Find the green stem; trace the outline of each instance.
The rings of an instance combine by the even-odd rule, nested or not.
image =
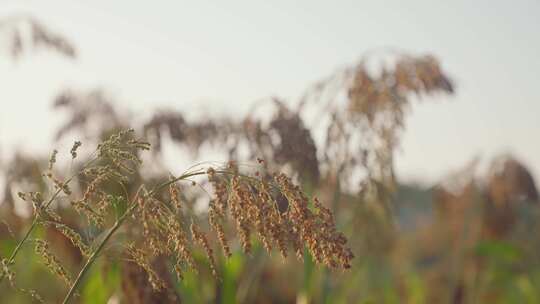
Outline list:
[[[105,246],[107,242],[129,216],[132,212],[136,210],[139,205],[136,203],[139,193],[142,188],[142,185],[137,192],[132,200],[130,208],[119,218],[111,228],[95,250],[89,258],[81,270],[78,275],[67,294],[62,303],[67,304],[74,294],[81,282],[83,277],[90,268],[97,258]],[[206,171],[196,171],[198,172],[187,173],[179,177],[172,179],[157,186],[145,196],[150,197],[164,188],[178,181],[194,176],[206,174]],[[216,171],[220,173],[224,173],[226,171]]]
[[[31,225],[23,237],[19,242],[16,247],[7,261],[7,265],[11,265],[14,261],[18,253],[33,231],[36,227],[39,222],[39,218],[37,214],[36,215],[33,220]],[[62,190],[60,187],[47,202],[42,208],[48,208],[51,203],[55,200]],[[2,282],[5,276],[4,272],[0,276],[0,283]],[[68,179],[66,183],[70,183],[69,182],[72,178]]]
[[[114,225],[100,243],[99,245],[89,258],[79,273],[75,281],[72,285],[63,302],[64,304],[69,302],[70,299],[74,294],[80,284],[82,279],[87,271],[97,258],[99,254],[102,250],[107,242],[112,236],[115,232],[122,224],[127,217],[136,209],[137,204],[133,204],[115,223]]]
[[[14,261],[18,253],[33,231],[37,227],[39,220],[37,213],[31,225],[25,234],[23,238],[19,242],[16,247],[7,261],[7,265],[11,265]],[[51,197],[41,208],[47,209],[57,197],[63,190],[60,186],[56,191]],[[72,174],[63,184],[69,184],[77,174]],[[82,166],[85,167],[89,165],[96,160],[96,158],[92,158]],[[0,283],[4,280],[5,275],[3,272],[0,276]]]

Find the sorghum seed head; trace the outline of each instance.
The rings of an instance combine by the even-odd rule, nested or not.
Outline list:
[[[53,169],[53,167],[56,162],[56,157],[58,152],[56,149],[51,153],[48,164],[48,169],[49,171]]]
[[[58,259],[50,252],[49,245],[46,241],[38,239],[36,240],[35,249],[36,253],[42,257],[44,265],[48,268],[50,272],[56,275],[61,279],[69,286],[71,285],[71,280],[67,272],[60,263]]]
[[[75,141],[70,151],[71,155],[72,155],[72,159],[75,159],[77,156],[77,149],[83,144],[79,141]]]

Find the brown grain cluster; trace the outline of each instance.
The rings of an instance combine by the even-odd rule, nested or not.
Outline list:
[[[70,287],[69,299],[87,268],[102,251],[109,249],[105,244],[117,229],[126,237],[117,239],[124,250],[120,253],[146,272],[150,287],[155,290],[172,291],[171,281],[166,277],[161,269],[153,269],[157,261],[170,261],[169,271],[174,272],[179,280],[183,279],[185,271],[198,272],[202,270],[196,259],[196,250],[204,251],[210,272],[216,279],[220,277],[213,241],[217,240],[225,258],[229,257],[240,248],[248,255],[251,251],[254,243],[257,239],[270,254],[276,249],[285,259],[291,246],[298,258],[303,260],[305,247],[317,263],[333,268],[349,268],[353,255],[346,245],[346,238],[336,230],[331,212],[316,200],[312,201],[284,174],[272,174],[268,172],[264,161],[259,160],[259,171],[242,174],[237,164],[232,162],[220,168],[200,168],[178,176],[174,176],[151,187],[142,184],[134,194],[128,194],[127,186],[133,173],[138,172],[142,161],[137,153],[150,148],[148,143],[133,139],[133,130],[129,129],[112,135],[98,145],[93,158],[86,162],[77,173],[62,180],[56,178],[53,171],[58,152],[53,152],[49,161],[47,173],[42,176],[54,186],[54,192],[43,194],[36,192],[18,193],[21,198],[33,204],[35,213],[35,224],[55,229],[86,259],[86,263],[75,281],[53,254],[47,241],[42,239],[35,240],[35,251],[43,260],[46,267]],[[184,201],[186,197],[181,182],[193,185],[208,185],[190,179],[197,176],[208,180],[208,184],[212,188],[208,211],[208,226],[199,225],[200,219]],[[59,195],[67,202],[104,236],[93,235],[83,238],[75,226],[67,224],[52,205]],[[10,260],[5,260],[2,266],[2,276],[12,280],[13,274],[9,267]],[[82,142],[76,141],[70,151],[71,159],[75,159]],[[76,177],[82,187],[75,187],[72,192],[69,185]],[[118,185],[121,194],[110,191],[111,185]]]
[[[166,288],[164,281],[160,278],[156,272],[151,266],[151,261],[147,253],[142,250],[137,248],[130,244],[127,248],[127,252],[135,264],[144,269],[148,276],[148,279],[152,286],[153,290],[161,290]]]
[[[310,201],[302,190],[284,174],[275,174],[272,179],[270,174],[256,174],[252,176],[240,174],[237,170],[210,168],[200,172],[206,174],[214,192],[209,205],[208,214],[209,226],[214,233],[225,257],[231,256],[232,250],[226,238],[226,224],[229,218],[234,227],[241,249],[250,254],[255,235],[269,254],[276,248],[284,258],[288,255],[289,246],[293,248],[297,257],[303,260],[305,247],[317,263],[332,268],[346,269],[351,268],[352,252],[346,245],[347,241],[344,235],[336,230],[333,214],[316,199]],[[174,262],[172,269],[180,280],[187,269],[198,271],[193,255],[194,246],[199,245],[206,254],[211,272],[215,277],[219,276],[214,249],[209,236],[197,222],[196,218],[192,217],[189,231],[187,225],[188,221],[179,196],[180,190],[175,178],[172,177],[168,189],[169,199],[163,200],[148,194],[139,198],[137,211],[132,220],[139,225],[143,237],[140,243],[132,245],[130,251],[135,262],[147,271],[153,287],[162,288],[155,277],[156,273],[150,268],[150,261],[157,258],[168,257]],[[286,200],[286,209],[281,211],[276,200]]]
[[[50,251],[49,244],[47,241],[39,239],[35,241],[35,250],[36,254],[42,258],[44,264],[50,272],[54,274],[65,282],[67,286],[71,286],[71,281],[70,277],[68,273],[61,264],[58,258]]]
[[[378,76],[371,75],[363,64],[359,64],[355,69],[352,84],[348,89],[349,107],[352,112],[364,114],[370,119],[374,119],[375,114],[383,112],[395,107],[400,109],[407,101],[408,95],[412,92],[418,95],[439,92],[453,93],[453,86],[450,80],[443,73],[438,61],[433,56],[423,56],[419,57],[403,56],[398,60],[393,71],[384,69]]]
[[[91,248],[84,242],[82,237],[80,234],[70,227],[64,224],[60,223],[55,223],[54,225],[56,229],[70,241],[75,247],[79,249],[82,255],[86,257],[89,257],[91,253]]]
[[[289,203],[289,208],[286,213],[288,220],[292,227],[292,236],[299,239],[302,243],[306,244],[309,251],[317,263],[325,265],[332,268],[342,268],[347,269],[351,267],[351,262],[354,257],[351,250],[346,246],[347,240],[345,236],[336,230],[335,224],[332,213],[315,198],[313,202],[313,209],[309,208],[309,200],[299,187],[293,184],[289,178],[283,174],[275,175],[275,179]]]
[[[8,279],[12,286],[14,286],[15,273],[13,271],[10,267],[10,266],[7,259],[4,258],[0,261],[1,265],[1,274]]]

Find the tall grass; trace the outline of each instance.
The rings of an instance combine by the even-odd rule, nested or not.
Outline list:
[[[62,303],[68,303],[76,293],[86,274],[119,231],[124,230],[128,236],[115,245],[125,248],[117,258],[126,258],[145,270],[152,288],[157,291],[172,288],[151,265],[153,258],[170,259],[177,277],[181,280],[186,267],[198,270],[192,251],[195,245],[201,246],[206,254],[212,274],[219,279],[214,253],[206,233],[199,226],[197,217],[187,218],[183,212],[183,203],[179,197],[179,189],[176,184],[180,182],[189,182],[196,185],[190,178],[207,175],[214,186],[215,192],[211,202],[211,227],[216,231],[225,256],[232,256],[221,224],[228,219],[227,214],[229,210],[245,254],[251,252],[251,234],[255,232],[269,253],[276,247],[283,257],[287,257],[289,245],[293,247],[298,258],[303,258],[303,247],[307,248],[317,263],[333,268],[350,268],[353,255],[343,234],[337,232],[332,213],[315,199],[311,202],[297,185],[282,173],[272,175],[261,168],[252,175],[240,173],[232,164],[228,167],[191,170],[150,187],[142,183],[133,194],[125,188],[142,162],[138,151],[150,150],[150,144],[133,138],[134,130],[130,129],[112,135],[98,145],[91,158],[82,166],[81,170],[64,180],[56,177],[55,164],[58,151],[52,152],[47,171],[43,176],[51,183],[53,191],[48,198],[40,192],[19,192],[19,198],[33,205],[34,220],[9,257],[3,260],[3,269],[0,279],[6,277],[15,288],[14,272],[10,269],[22,247],[27,243],[34,243],[36,254],[41,257],[45,266],[70,287]],[[85,258],[86,262],[75,277],[62,266],[62,261],[52,253],[46,240],[32,237],[33,233],[39,226],[52,227],[69,239]],[[67,202],[93,227],[97,229],[95,236],[84,239],[78,232],[66,225],[52,205],[60,200]],[[87,179],[86,188],[78,199],[70,186],[79,175]],[[122,196],[108,191],[105,183],[116,183],[125,191]],[[70,152],[72,159],[77,159],[77,150],[82,144],[77,140]],[[276,201],[277,197],[285,199],[287,203],[286,210],[279,210]],[[118,213],[118,201],[126,202]]]

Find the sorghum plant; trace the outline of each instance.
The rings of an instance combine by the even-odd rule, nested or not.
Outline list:
[[[77,172],[63,179],[55,167],[59,152],[54,149],[43,177],[52,187],[50,194],[33,191],[19,193],[19,198],[33,205],[33,220],[29,228],[9,257],[2,259],[1,280],[7,278],[13,287],[30,294],[37,300],[42,300],[36,292],[17,288],[12,267],[22,246],[30,243],[34,245],[36,253],[51,272],[65,283],[68,290],[62,303],[67,303],[75,296],[84,276],[96,261],[108,248],[113,239],[123,250],[106,254],[107,258],[128,259],[144,269],[152,288],[157,291],[172,288],[152,265],[152,260],[158,258],[171,260],[171,271],[181,280],[187,267],[196,271],[199,267],[194,258],[193,253],[197,246],[205,252],[213,275],[219,279],[214,250],[209,237],[209,233],[215,233],[224,256],[231,256],[231,248],[226,238],[224,224],[229,220],[234,225],[243,251],[248,254],[251,249],[252,235],[257,237],[270,254],[275,247],[283,257],[287,256],[291,246],[298,258],[302,258],[305,247],[317,263],[335,269],[347,269],[351,267],[352,251],[346,246],[347,240],[344,235],[336,230],[332,213],[315,198],[311,200],[290,178],[281,173],[272,174],[265,170],[264,160],[260,159],[256,172],[242,173],[234,163],[221,167],[198,167],[154,184],[141,182],[136,190],[129,192],[127,185],[143,178],[134,176],[142,162],[139,153],[150,149],[150,144],[134,138],[134,130],[130,129],[112,135],[101,143]],[[47,240],[33,237],[38,226],[55,229],[66,237],[80,252],[85,261],[78,274],[71,274],[54,254]],[[208,220],[212,231],[205,231],[198,217],[186,213],[182,193],[184,184],[198,185],[195,177],[205,177],[213,189],[209,199]],[[72,207],[96,232],[85,238],[77,229],[70,227],[56,210],[57,206],[63,204]],[[69,152],[72,160],[77,160],[82,142],[76,141]],[[123,195],[107,189],[106,184],[117,183],[123,190]],[[85,185],[81,191],[76,190],[75,180],[83,180]],[[286,201],[285,208],[280,208],[278,201]]]

